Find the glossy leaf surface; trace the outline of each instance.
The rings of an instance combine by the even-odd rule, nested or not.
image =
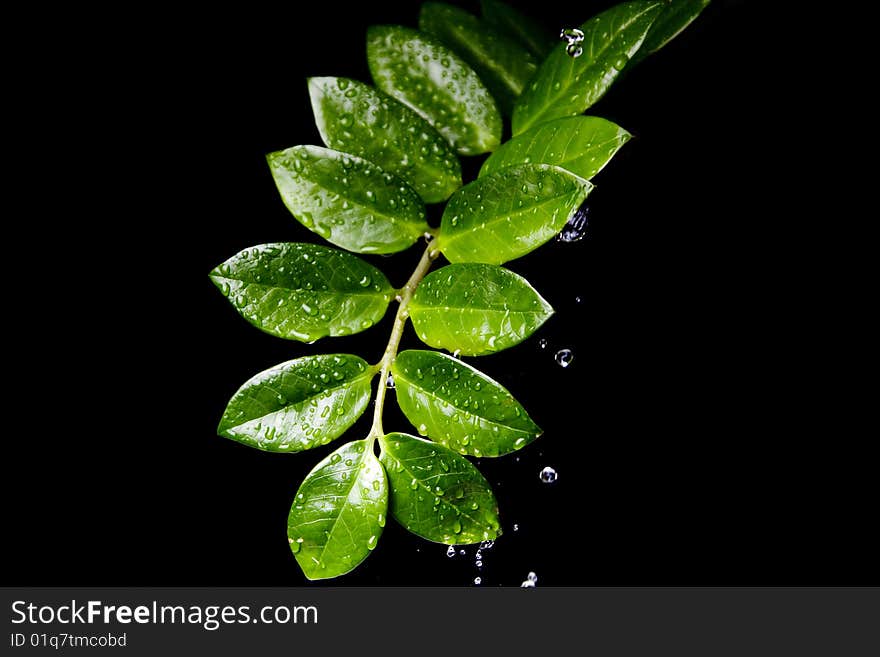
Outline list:
[[[450,198],[442,216],[441,232],[435,246],[453,263],[472,262],[499,264],[518,258],[534,250],[555,236],[592,190],[592,184],[558,167],[542,164],[523,164],[505,168],[481,177],[461,189]]]
[[[382,453],[380,459],[385,468],[391,489],[390,512],[397,521],[411,532],[428,540],[449,544],[468,544],[496,538],[500,533],[497,502],[487,481],[469,461],[444,446],[402,433],[392,433],[381,438]]]
[[[546,55],[555,43],[549,34],[531,19],[512,7],[497,0],[481,0],[481,6],[482,14],[486,22],[518,41],[537,57],[542,58]]]
[[[371,451],[372,439],[348,443],[339,448],[315,467],[299,488],[288,516],[288,540],[295,557],[307,579],[316,580],[340,576],[352,570],[362,562],[375,547],[383,530],[388,504],[388,487],[384,469]]]
[[[537,61],[527,49],[466,11],[445,3],[435,2],[426,2],[422,6],[419,18],[419,26],[421,30],[435,36],[456,53],[475,70],[497,102],[500,109],[508,115],[512,112],[513,105],[537,69]]]
[[[517,344],[528,337],[552,315],[553,309],[522,277],[502,267],[479,264],[453,264],[430,273],[418,287],[410,305],[410,317],[420,339],[428,345],[467,355],[481,355],[500,351]]]
[[[308,356],[283,363],[258,374],[246,382],[235,394],[226,408],[218,428],[220,435],[266,451],[291,453],[323,445],[340,436],[357,420],[367,407],[371,394],[370,382],[374,373],[363,359],[352,355],[334,354]]]
[[[632,64],[634,64],[660,49],[672,40],[693,22],[706,7],[710,4],[710,0],[668,0],[667,5],[651,27],[639,50],[633,57]]]
[[[364,159],[337,151],[314,146],[298,146],[267,155],[268,163],[284,203],[298,221],[330,242],[348,250],[363,253],[393,253],[410,247],[427,229],[424,204],[415,191],[402,180]]]
[[[347,335],[367,329],[382,318],[394,293],[388,280],[379,270],[353,255],[323,246],[301,243],[275,243],[262,245],[243,250],[213,270],[209,276],[221,292],[247,321],[266,332],[283,338],[309,342],[325,336]]]
[[[323,140],[328,147],[363,157],[407,182],[428,204],[443,201],[461,185],[461,167],[458,158],[447,141],[436,132],[431,125],[411,109],[389,96],[365,84],[347,78],[315,77],[309,80],[309,92],[317,126]]]
[[[614,155],[631,137],[630,133],[613,123],[602,118],[590,116],[578,116],[559,119],[541,124],[517,136],[505,143],[484,162],[479,176],[493,173],[505,167],[526,163],[538,163],[558,166],[584,179],[588,180],[601,171]]]
[[[557,118],[581,114],[604,95],[638,49],[654,21],[663,9],[663,2],[627,2],[615,6],[583,24],[580,29],[584,32],[583,53],[580,57],[571,57],[562,43],[555,47],[541,65],[538,72],[518,100],[513,115],[513,133],[517,135],[536,125]]]
[[[453,147],[459,154],[474,155],[494,150],[500,144],[502,121],[496,103],[475,72],[463,60],[434,37],[402,26],[375,26],[368,29],[367,42],[368,64],[376,86],[413,109],[430,123]]]
[[[522,448],[541,434],[541,429],[534,423],[520,404],[504,387],[481,372],[457,359],[435,351],[409,350],[398,354],[392,369],[397,400],[404,413],[421,434],[459,453],[475,456],[501,456]]]

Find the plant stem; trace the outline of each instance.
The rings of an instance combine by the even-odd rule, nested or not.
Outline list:
[[[387,388],[387,378],[391,367],[396,357],[406,322],[409,316],[408,307],[414,293],[419,284],[430,269],[439,252],[429,243],[421,257],[416,268],[405,285],[398,292],[399,305],[395,318],[391,334],[382,358],[378,365],[380,369],[374,412],[373,422],[370,435],[375,439],[384,434],[382,419]]]

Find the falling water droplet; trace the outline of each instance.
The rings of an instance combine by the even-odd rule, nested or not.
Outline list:
[[[482,560],[476,560],[475,564],[477,568],[482,568],[483,564]]]
[[[573,352],[569,349],[562,349],[557,351],[554,357],[556,362],[562,367],[566,368],[570,365],[573,360]]]
[[[576,304],[580,304],[583,302],[583,298],[580,296],[576,296],[575,298],[575,302]]]
[[[557,236],[557,241],[569,243],[580,241],[586,236],[589,226],[589,208],[584,202],[570,218],[562,230]]]
[[[455,552],[456,552],[454,547],[450,545],[447,550],[446,553],[447,557],[451,558],[455,556]]]
[[[554,483],[558,477],[557,473],[554,468],[547,466],[542,469],[539,475],[539,477],[543,483]]]
[[[457,349],[450,355],[454,358],[458,359],[460,355],[461,351],[460,349]]]
[[[519,531],[519,525],[517,524],[513,524],[513,531],[515,532]]]
[[[386,381],[386,387],[389,388],[393,389],[395,388],[395,384],[393,376],[393,374],[389,372]]]
[[[476,577],[474,580],[474,584],[476,585],[480,585],[482,581],[481,577]]]
[[[538,580],[537,576],[535,572],[529,572],[527,576],[527,580],[535,584],[536,584]]]
[[[524,588],[533,588],[536,586],[535,583],[529,580],[526,580],[521,583],[521,587]]]
[[[541,338],[538,342],[538,346],[542,349],[546,349],[548,345],[548,340],[544,338]]]

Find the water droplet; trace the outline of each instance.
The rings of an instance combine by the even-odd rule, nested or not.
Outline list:
[[[490,549],[494,547],[495,541],[490,539],[489,540],[485,540],[480,543],[479,549],[481,550],[486,549]]]
[[[376,546],[378,541],[377,535],[373,535],[368,539],[367,543],[367,547],[369,550],[373,550]]]
[[[478,568],[482,568],[483,563],[482,560],[478,560],[475,562],[475,566]]]
[[[534,584],[536,584],[538,580],[538,578],[535,572],[529,572],[526,579]]]
[[[577,209],[557,236],[557,241],[569,243],[582,240],[587,235],[589,224],[589,207],[584,203]]]
[[[571,58],[576,58],[580,57],[583,53],[583,49],[580,45],[576,44],[569,44],[566,48],[566,52]]]
[[[460,550],[460,555],[463,556],[467,555],[466,554],[465,548]]]
[[[558,476],[556,471],[554,468],[547,466],[540,471],[539,477],[543,483],[553,483],[557,480]]]
[[[451,544],[447,549],[446,553],[447,557],[451,558],[455,556],[455,549]]]
[[[337,463],[341,460],[341,456],[337,453],[333,453],[331,457],[331,463],[333,464]]]
[[[575,298],[575,302],[576,304],[580,304],[583,302],[583,298],[580,296],[576,296]]]
[[[371,279],[369,275],[364,275],[358,282],[361,287],[368,287],[371,283]]]
[[[395,389],[395,384],[393,376],[393,374],[389,372],[386,381],[386,387],[391,389]]]
[[[548,343],[547,339],[543,338],[541,338],[538,342],[538,347],[542,349],[546,349],[548,345]]]
[[[513,531],[515,532],[519,531],[519,525],[517,524],[513,524]]]
[[[526,580],[521,583],[521,587],[524,588],[533,588],[536,586],[535,583],[529,580]]]
[[[557,351],[554,357],[555,360],[561,367],[566,368],[570,365],[573,360],[573,352],[569,349],[562,349]]]
[[[613,67],[619,71],[623,70],[626,66],[629,60],[625,55],[622,55],[616,59],[613,63]]]
[[[482,581],[481,577],[476,577],[474,580],[474,584],[476,585],[480,585],[482,582]]]
[[[453,523],[452,529],[455,534],[459,534],[462,530],[462,526],[460,521],[457,518]]]
[[[377,520],[378,524],[380,527],[384,527],[386,522],[385,515],[379,512]]]
[[[301,538],[296,540],[289,538],[290,547],[293,553],[299,553],[303,539]]]

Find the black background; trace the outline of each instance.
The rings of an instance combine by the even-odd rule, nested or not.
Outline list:
[[[35,19],[33,39],[19,50],[15,75],[40,107],[9,129],[29,145],[9,186],[26,201],[11,218],[35,234],[9,243],[16,283],[8,287],[9,375],[16,393],[8,399],[4,456],[6,583],[93,585],[297,585],[306,583],[287,547],[286,516],[299,481],[332,447],[292,456],[262,453],[214,436],[215,425],[230,395],[252,374],[284,360],[323,350],[357,353],[375,362],[383,349],[392,318],[363,334],[305,346],[264,335],[241,320],[206,277],[211,268],[246,246],[272,241],[321,241],[294,221],[282,205],[263,159],[266,152],[302,143],[319,144],[304,83],[308,75],[342,75],[369,81],[364,52],[364,30],[370,23],[416,24],[418,3],[324,3],[308,9],[214,8],[201,15],[133,9],[104,31],[82,13]],[[852,439],[827,406],[835,384],[815,378],[822,361],[810,339],[822,309],[808,309],[809,283],[792,271],[801,247],[776,186],[785,172],[785,153],[773,148],[770,90],[785,71],[769,66],[747,2],[716,0],[682,36],[635,69],[590,111],[620,124],[636,136],[594,181],[589,237],[578,244],[552,243],[508,266],[529,279],[558,312],[530,341],[497,355],[467,360],[510,388],[546,433],[515,456],[477,461],[499,496],[504,534],[476,569],[473,554],[447,559],[444,546],[426,543],[389,522],[378,547],[361,568],[332,584],[431,585],[517,585],[533,570],[543,585],[877,584],[867,479]],[[612,2],[516,2],[552,29],[576,25]],[[368,257],[400,286],[420,255],[414,250],[386,258]],[[51,41],[58,47],[49,65],[29,63],[29,55]],[[385,428],[412,431],[391,402]],[[564,347],[575,353],[570,368],[559,368],[552,355]],[[537,473],[548,464],[560,473],[555,485],[542,484]],[[369,424],[363,417],[349,435],[363,435]]]

